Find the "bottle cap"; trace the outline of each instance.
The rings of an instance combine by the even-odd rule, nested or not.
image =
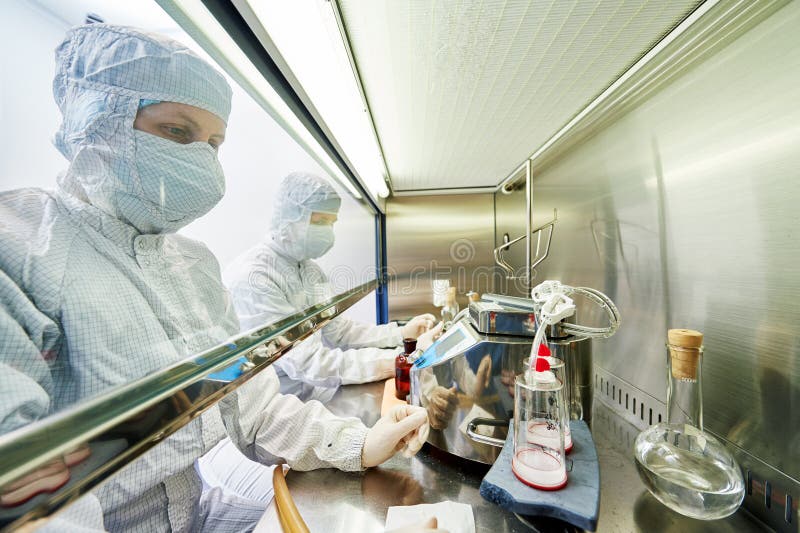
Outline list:
[[[417,339],[411,338],[403,338],[404,353],[409,354],[413,353],[416,349],[417,343]]]
[[[684,329],[670,329],[668,332],[668,345],[671,362],[671,372],[673,377],[677,379],[689,379],[693,380],[697,379],[697,373],[699,366],[699,359],[702,352],[703,333],[694,330]]]

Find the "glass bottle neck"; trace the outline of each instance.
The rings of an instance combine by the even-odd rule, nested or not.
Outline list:
[[[668,345],[669,371],[669,380],[667,394],[667,416],[669,424],[689,424],[703,431],[702,381],[701,377],[702,359],[702,348],[685,349]]]

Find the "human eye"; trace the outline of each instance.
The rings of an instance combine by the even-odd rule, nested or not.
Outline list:
[[[170,139],[183,144],[187,144],[191,142],[191,137],[189,131],[185,128],[181,126],[173,124],[165,124],[161,126],[161,129],[169,139]]]

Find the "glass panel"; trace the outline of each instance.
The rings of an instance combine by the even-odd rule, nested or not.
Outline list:
[[[330,176],[242,87],[194,59],[162,61],[166,46],[120,30],[94,28],[75,35],[53,62],[53,52],[72,25],[83,22],[88,13],[109,23],[131,25],[178,40],[220,72],[218,65],[154,2],[125,3],[95,0],[47,1],[4,4],[0,28],[0,44],[16,53],[2,56],[0,204],[0,436],[162,370],[246,330],[273,322],[375,278],[374,214]],[[290,388],[267,370],[238,390],[238,401],[213,406],[93,495],[96,501],[74,506],[78,523],[108,528],[179,529],[199,526],[190,520],[203,516],[202,486],[192,464],[230,434],[235,445],[255,457],[254,445],[270,457],[290,457],[297,450],[273,439],[324,418],[319,404],[283,404],[279,413],[272,402],[278,388],[301,395],[309,387]],[[186,405],[155,405],[103,443],[80,443],[31,477],[0,488],[0,523],[50,497],[60,486],[120,452],[148,427],[167,416],[162,409],[184,412],[194,399],[189,394]],[[367,297],[346,313],[368,325],[348,340],[352,346],[392,346],[397,329],[375,327],[375,299]],[[346,348],[350,323],[337,318],[302,346]],[[326,384],[329,392],[344,379],[336,361],[294,376]],[[197,385],[205,390],[223,386],[242,372],[237,364]],[[295,171],[303,174],[293,186],[281,188],[284,178]],[[271,409],[271,417],[256,428],[253,414]],[[224,78],[232,88],[231,111],[227,118]],[[348,467],[346,463],[312,461],[314,466]],[[391,348],[380,353],[382,364],[394,358]],[[249,296],[226,290],[226,285],[250,290]],[[271,222],[280,210],[284,224]]]

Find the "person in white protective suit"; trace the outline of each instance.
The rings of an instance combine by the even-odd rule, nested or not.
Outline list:
[[[69,163],[53,190],[27,189],[0,192],[0,433],[5,433],[223,342],[240,329],[213,255],[203,244],[173,233],[212,208],[224,194],[224,177],[217,156],[230,110],[231,88],[217,71],[178,42],[129,28],[97,23],[72,29],[57,50],[53,93],[64,120],[53,142]],[[425,438],[428,418],[416,408],[400,409],[367,428],[358,419],[335,417],[318,402],[301,403],[296,397],[280,395],[276,373],[269,367],[44,525],[54,531],[166,531],[240,531],[252,528],[266,506],[263,495],[271,485],[256,471],[240,468],[227,473],[248,490],[225,494],[198,476],[194,460],[228,437],[249,459],[263,463],[287,463],[298,471],[326,467],[357,471],[383,462],[404,446],[414,453]]]
[[[223,279],[229,289],[242,327],[246,329],[254,328],[299,312],[334,295],[326,275],[314,260],[322,256],[332,248],[334,243],[334,226],[341,203],[340,197],[330,184],[313,174],[296,172],[286,176],[279,186],[273,201],[273,213],[267,238],[242,254],[224,270]],[[291,351],[275,363],[281,382],[281,391],[302,397],[329,398],[339,385],[364,383],[388,378],[394,375],[394,361],[404,338],[419,338],[420,348],[426,347],[441,330],[440,325],[434,328],[435,316],[426,314],[415,317],[401,328],[396,323],[373,325],[337,317],[305,343]]]

